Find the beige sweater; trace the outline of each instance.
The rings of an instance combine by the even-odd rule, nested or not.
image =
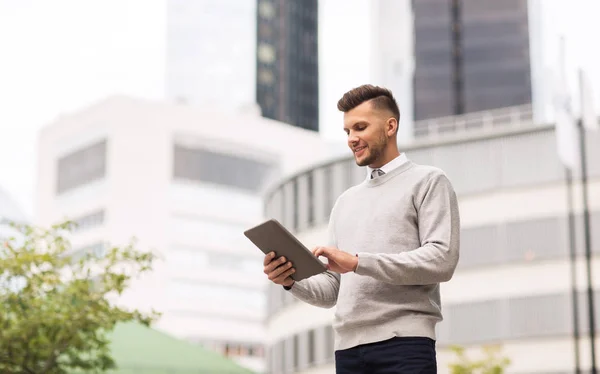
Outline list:
[[[299,299],[316,306],[328,308],[336,306],[333,324],[336,337],[335,348],[339,350],[400,336],[415,336],[435,338],[435,324],[442,320],[439,283],[450,280],[458,263],[460,226],[457,199],[450,182],[442,171],[433,167],[418,165],[410,161],[380,177],[366,181],[349,189],[339,197],[332,211],[329,226],[330,240],[328,244],[358,256],[357,272],[340,275],[329,271],[295,283],[290,292]]]

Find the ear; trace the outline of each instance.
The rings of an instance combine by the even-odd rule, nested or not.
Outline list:
[[[388,119],[386,125],[386,132],[388,136],[392,136],[396,134],[398,129],[398,121],[394,118],[392,117]]]

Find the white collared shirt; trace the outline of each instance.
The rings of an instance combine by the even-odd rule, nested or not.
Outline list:
[[[386,164],[379,168],[381,170],[386,174],[395,169],[408,162],[408,159],[405,153],[401,153],[400,155]],[[367,179],[371,179],[371,174],[374,169],[369,166],[367,166]]]

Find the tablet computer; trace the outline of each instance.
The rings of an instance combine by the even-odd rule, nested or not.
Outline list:
[[[327,270],[326,266],[323,262],[313,255],[311,251],[304,246],[300,241],[275,219],[271,219],[245,231],[244,235],[251,241],[266,255],[272,251],[276,254],[276,258],[283,256],[289,261],[296,270],[291,277],[296,281],[302,280],[323,272]]]

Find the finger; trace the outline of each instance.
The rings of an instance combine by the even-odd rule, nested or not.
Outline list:
[[[316,257],[323,256],[327,257],[328,253],[327,248],[325,247],[319,247],[315,250],[314,254]]]
[[[275,259],[273,260],[264,267],[264,273],[267,274],[271,273],[274,270],[279,266],[283,264],[287,261],[285,257],[283,256],[282,256],[277,259]]]
[[[273,281],[278,278],[283,274],[288,271],[292,268],[292,266],[291,262],[287,262],[287,263],[278,267],[272,271],[268,273],[268,278]]]
[[[273,281],[278,284],[283,284],[291,275],[295,273],[295,268],[292,267],[284,272]]]
[[[274,279],[280,277],[281,275],[282,274],[294,266],[292,264],[291,262],[288,262],[284,264],[279,266],[272,271],[268,274],[269,278],[270,279]]]
[[[266,266],[275,258],[275,252],[269,252],[264,258],[263,265]]]

